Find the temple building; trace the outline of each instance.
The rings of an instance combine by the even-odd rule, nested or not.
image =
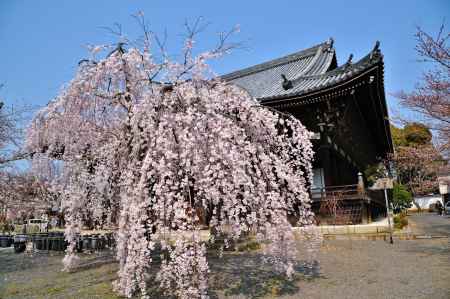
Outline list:
[[[313,164],[314,179],[310,189],[314,208],[319,222],[340,224],[369,222],[374,218],[383,213],[385,209],[385,202],[382,194],[365,189],[363,173],[367,168],[385,158],[393,151],[384,86],[384,67],[383,58],[377,41],[370,53],[358,61],[352,62],[352,54],[343,65],[338,65],[336,52],[333,46],[333,38],[326,42],[298,52],[222,76],[225,80],[242,88],[263,105],[294,115],[314,134],[313,145],[315,153]]]

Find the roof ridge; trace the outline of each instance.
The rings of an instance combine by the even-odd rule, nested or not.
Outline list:
[[[322,51],[321,47],[318,47],[311,62],[309,64],[296,78],[292,78],[295,80],[297,78],[302,76],[302,74],[306,74],[314,67],[318,60]]]
[[[271,68],[282,65],[311,56],[315,56],[318,52],[321,47],[329,45],[329,41],[326,41],[306,49],[301,50],[284,56],[279,58],[274,59],[252,66],[239,70],[223,75],[220,77],[226,80],[231,80],[254,73],[255,73]]]
[[[295,83],[302,80],[309,79],[323,78],[331,76],[341,72],[350,71],[360,67],[367,67],[377,63],[383,58],[382,55],[373,56],[373,52],[370,52],[370,53],[362,57],[361,59],[354,63],[348,65],[344,64],[332,70],[326,72],[322,74],[316,74],[312,75],[300,76],[293,80],[292,79],[293,83]]]

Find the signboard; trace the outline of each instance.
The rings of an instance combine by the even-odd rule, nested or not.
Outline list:
[[[438,176],[439,186],[439,190],[441,195],[444,195],[449,193],[450,177],[450,176],[440,176],[439,178]]]
[[[321,136],[320,132],[313,132],[313,134],[311,138],[313,140],[320,140]]]
[[[441,195],[444,195],[449,193],[449,185],[445,182],[441,181],[440,183],[439,181],[439,190]]]
[[[393,189],[393,179],[389,178],[379,178],[370,189],[375,190]]]

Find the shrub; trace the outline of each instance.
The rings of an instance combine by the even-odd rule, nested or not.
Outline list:
[[[397,229],[402,229],[406,226],[408,225],[408,221],[407,217],[405,213],[402,213],[395,215],[393,219],[394,223],[394,227]]]
[[[6,221],[4,222],[0,222],[0,232],[6,233],[7,232],[12,232],[14,229],[14,227],[10,222]]]
[[[403,211],[404,211],[412,206],[412,196],[410,192],[408,191],[404,185],[395,183],[397,184],[394,184],[393,193],[393,198],[392,202],[394,213],[399,213]]]

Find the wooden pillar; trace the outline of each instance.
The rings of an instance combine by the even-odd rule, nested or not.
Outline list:
[[[365,189],[363,176],[361,172],[358,172],[358,185],[357,183],[358,187],[357,186],[358,190],[358,193],[362,195],[361,196],[365,197]]]
[[[370,206],[369,202],[366,202],[367,196],[364,183],[363,174],[360,172],[358,172],[358,180],[357,186],[358,194],[360,195],[361,199],[361,207],[362,219],[362,223],[365,224],[371,223],[371,215]]]
[[[334,182],[333,181],[333,169],[332,164],[331,149],[330,145],[326,144],[328,145],[322,145],[320,148],[319,154],[319,158],[321,162],[324,174],[324,180],[325,186],[332,186]]]
[[[368,218],[368,223],[371,223],[372,221],[372,213],[370,208],[370,204],[367,204],[366,206]]]
[[[338,159],[339,159],[338,153],[332,149],[330,149],[330,153],[332,164],[331,171],[332,181],[333,185],[342,185],[342,178],[340,173],[342,170],[340,167]]]
[[[361,223],[363,224],[367,224],[368,222],[368,209],[367,211],[366,206],[363,199],[362,199],[360,203],[361,205]]]

